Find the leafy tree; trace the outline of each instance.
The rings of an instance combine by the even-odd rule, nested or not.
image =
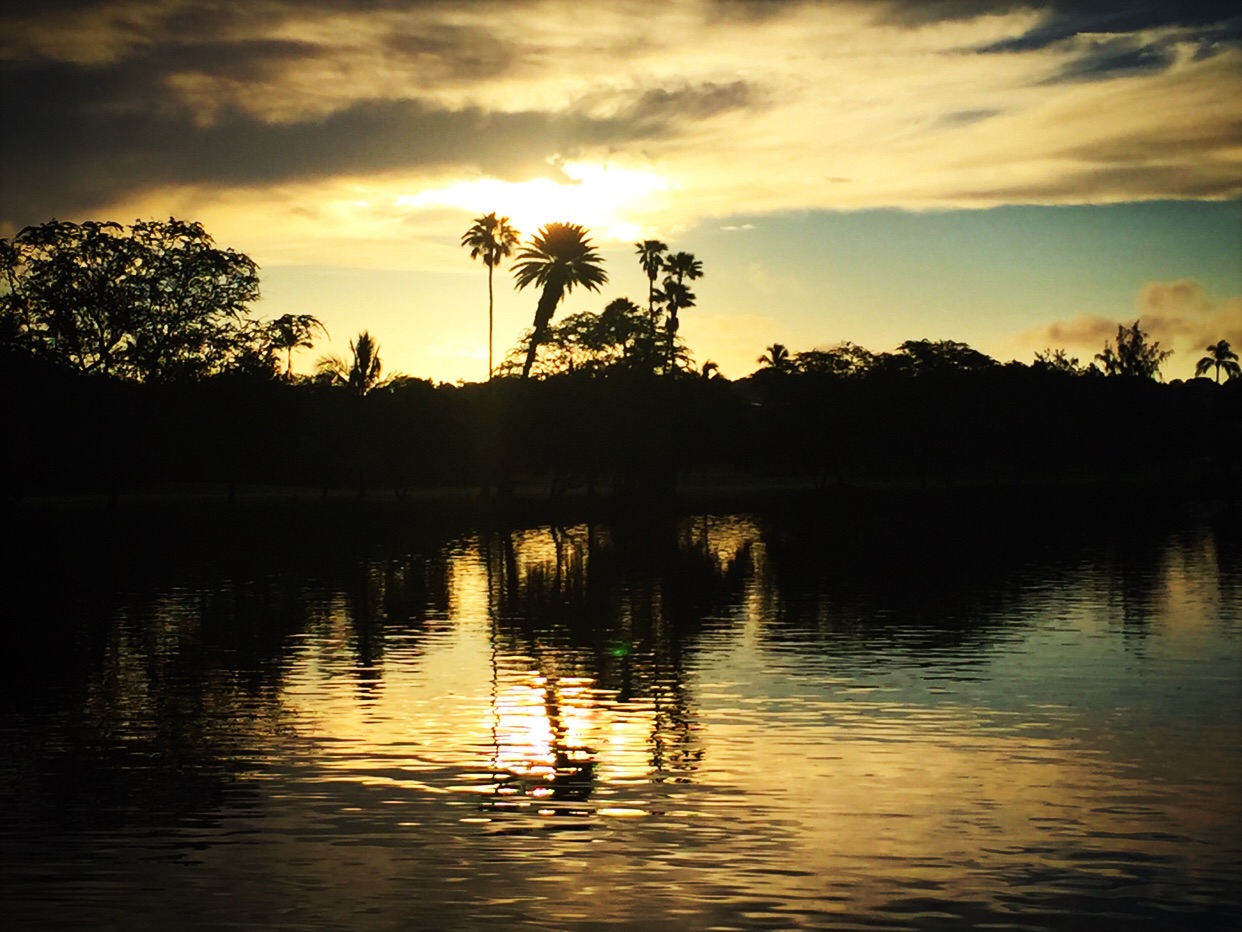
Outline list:
[[[909,358],[913,372],[917,374],[940,374],[950,372],[971,372],[989,369],[997,364],[995,360],[964,343],[950,340],[934,341],[924,339],[906,341],[899,345],[898,352]]]
[[[1135,376],[1155,380],[1160,379],[1160,365],[1172,354],[1172,350],[1161,350],[1158,342],[1147,343],[1148,334],[1140,329],[1137,319],[1129,328],[1118,324],[1116,349],[1107,340],[1103,352],[1094,356],[1107,375]]]
[[[257,265],[242,253],[217,248],[201,224],[171,218],[167,221],[139,221],[127,228],[116,223],[91,221],[79,224],[54,220],[21,230],[12,241],[0,241],[0,253],[6,290],[0,297],[1,332],[18,347],[80,371],[119,375],[143,381],[165,381],[200,377],[229,368],[252,350],[254,330],[247,305],[259,297]]]
[[[324,356],[319,363],[320,373],[333,383],[347,385],[351,391],[361,396],[381,385],[382,362],[379,353],[379,345],[367,331],[362,331],[355,340],[350,342],[351,357],[348,363],[337,356]]]
[[[646,321],[640,308],[627,298],[617,298],[607,304],[599,318],[597,346],[601,348],[610,348],[614,353],[619,352],[619,358],[615,361],[624,367],[649,366],[653,348],[647,339]]]
[[[595,292],[608,278],[602,267],[602,260],[581,224],[551,223],[541,229],[521,251],[512,268],[519,291],[533,283],[542,288],[536,311],[522,377],[528,379],[539,345],[543,342],[553,315],[563,296],[579,284]]]
[[[1221,370],[1225,371],[1227,380],[1242,377],[1242,369],[1239,365],[1237,353],[1231,350],[1229,342],[1225,340],[1221,340],[1214,344],[1206,347],[1207,354],[1197,362],[1195,370],[1196,377],[1205,375],[1209,369],[1215,368],[1215,380],[1219,385]]]
[[[875,362],[876,356],[862,346],[846,341],[826,350],[813,350],[796,353],[793,360],[794,367],[802,373],[843,377],[859,375],[871,369]]]
[[[627,298],[619,298],[610,302],[601,313],[584,312],[573,314],[550,326],[541,345],[533,371],[543,375],[573,372],[601,374],[620,369],[627,370],[650,369],[650,345],[647,339],[647,319],[644,311]],[[507,356],[501,367],[506,372],[516,371],[529,350],[530,331]]]
[[[299,348],[313,348],[313,334],[317,330],[327,335],[326,329],[316,317],[306,314],[301,315],[285,314],[268,324],[268,341],[273,350],[286,352],[286,364],[285,379],[292,379],[292,352]]]
[[[481,258],[488,270],[489,313],[488,344],[488,378],[492,378],[493,366],[493,333],[494,327],[493,272],[495,267],[517,247],[520,233],[510,226],[508,217],[499,217],[493,212],[476,219],[461,239],[461,246],[470,248],[470,259]]]
[[[1077,358],[1069,356],[1064,348],[1050,349],[1039,351],[1035,354],[1034,368],[1042,371],[1062,373],[1070,375],[1081,375],[1099,371],[1089,366],[1082,365]]]

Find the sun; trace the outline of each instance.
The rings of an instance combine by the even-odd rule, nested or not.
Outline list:
[[[642,238],[645,226],[638,219],[660,207],[660,195],[672,187],[667,180],[654,173],[584,162],[567,162],[560,167],[568,182],[540,178],[517,182],[488,178],[465,181],[397,198],[397,207],[457,207],[476,215],[494,211],[509,218],[511,224],[525,237],[551,222],[567,222],[581,224],[600,240],[631,241]]]

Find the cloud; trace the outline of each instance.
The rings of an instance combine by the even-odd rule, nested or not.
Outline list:
[[[983,207],[1003,203],[1097,203],[1156,198],[1227,198],[1242,195],[1242,125],[1233,102],[1242,97],[1242,48],[1232,43],[1237,19],[1221,4],[1045,2],[715,3],[699,0],[657,5],[623,1],[583,12],[563,2],[473,3],[370,1],[202,5],[174,0],[56,1],[31,14],[14,8],[0,12],[4,136],[0,141],[1,227],[126,208],[157,193],[193,189],[201,195],[296,184],[313,200],[316,181],[328,197],[336,181],[395,174],[430,187],[478,177],[559,179],[555,164],[570,159],[658,173],[677,193],[665,218],[642,218],[669,229],[709,218],[803,209]],[[1049,38],[1000,51],[1006,41],[1040,31]]]
[[[1026,10],[1034,14],[1034,22],[1017,36],[992,44],[989,49],[1000,51],[1026,51],[1042,49],[1068,38],[1084,34],[1117,34],[1172,27],[1195,28],[1219,37],[1237,38],[1242,30],[1242,18],[1231,0],[1052,0],[892,0],[884,6],[884,18],[914,27],[940,21],[967,20],[984,15]]]
[[[1170,282],[1148,282],[1143,285],[1136,300],[1136,305],[1139,311],[1146,316],[1166,316],[1171,314],[1180,317],[1188,315],[1201,315],[1210,309],[1212,305],[1204,288],[1199,282],[1189,279],[1182,279]]]

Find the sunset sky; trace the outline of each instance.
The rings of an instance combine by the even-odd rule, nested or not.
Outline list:
[[[1134,318],[1176,354],[1164,367],[1165,379],[1188,377],[1207,342],[1242,344],[1242,23],[1236,2],[906,0],[460,3],[389,0],[50,0],[0,3],[0,237],[47,220],[182,218],[202,221],[218,243],[247,253],[262,266],[260,314],[315,313],[333,337],[300,360],[301,369],[366,327],[378,338],[387,370],[448,381],[486,377],[487,297],[485,268],[457,244],[474,217],[497,210],[527,234],[550,220],[589,226],[611,279],[599,295],[576,290],[557,314],[599,309],[618,295],[644,302],[647,284],[634,256],[634,241],[654,236],[703,260],[697,307],[682,313],[682,332],[699,362],[714,358],[728,377],[748,375],[765,346],[779,340],[795,352],[849,340],[881,352],[908,338],[958,339],[1001,359],[1031,360],[1036,349],[1062,346],[1086,361]],[[496,273],[498,359],[533,318],[535,292],[513,293],[507,267]]]

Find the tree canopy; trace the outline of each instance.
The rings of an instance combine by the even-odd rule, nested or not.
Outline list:
[[[112,222],[73,223],[55,220],[22,229],[12,240],[0,240],[0,270],[6,287],[0,297],[0,329],[9,345],[75,370],[157,382],[197,378],[254,361],[267,353],[270,333],[250,317],[248,305],[259,298],[258,266],[246,255],[216,246],[201,224],[171,218],[167,221],[138,221],[128,227]]]
[[[1158,341],[1148,343],[1148,333],[1140,329],[1140,323],[1137,319],[1129,328],[1118,324],[1116,347],[1106,341],[1104,350],[1095,356],[1108,376],[1132,376],[1156,380],[1160,379],[1160,366],[1173,352],[1161,349]]]

